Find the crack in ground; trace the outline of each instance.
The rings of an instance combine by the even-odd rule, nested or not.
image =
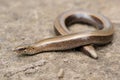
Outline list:
[[[39,67],[44,65],[48,62],[45,60],[40,60],[40,61],[30,64],[28,64],[19,68],[8,69],[7,73],[4,74],[4,77],[8,77],[8,78],[15,75],[16,74],[27,71],[31,69],[36,69],[34,68]]]

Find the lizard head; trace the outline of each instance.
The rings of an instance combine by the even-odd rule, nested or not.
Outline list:
[[[16,47],[13,51],[19,53],[20,54],[33,55],[33,54],[38,53],[37,48],[36,48],[32,46],[20,46]]]

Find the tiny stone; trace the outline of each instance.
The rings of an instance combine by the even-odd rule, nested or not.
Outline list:
[[[60,69],[58,73],[58,78],[63,78],[64,74],[64,70],[62,69]]]
[[[67,62],[68,62],[68,59],[65,59],[62,61]]]

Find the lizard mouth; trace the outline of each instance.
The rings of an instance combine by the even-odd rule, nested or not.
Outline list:
[[[26,48],[25,48],[20,48],[16,50],[21,51],[26,50]]]
[[[25,53],[25,52],[27,48],[25,47],[18,47],[12,51],[15,51],[13,52],[21,53]]]

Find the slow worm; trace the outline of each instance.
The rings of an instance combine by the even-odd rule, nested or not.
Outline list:
[[[106,17],[102,15],[97,13],[89,12],[81,10],[70,10],[63,13],[56,18],[54,26],[55,26],[55,29],[62,35],[38,41],[33,44],[26,46],[17,47],[15,50],[17,52],[21,54],[33,54],[46,51],[50,51],[63,50],[70,49],[78,47],[82,47],[89,52],[92,57],[97,58],[97,56],[92,45],[97,45],[106,44],[112,41],[113,37],[114,30],[112,24]],[[67,28],[71,25],[77,23],[82,23],[80,22],[89,24],[95,27],[96,29],[95,31],[80,33],[73,33]]]

